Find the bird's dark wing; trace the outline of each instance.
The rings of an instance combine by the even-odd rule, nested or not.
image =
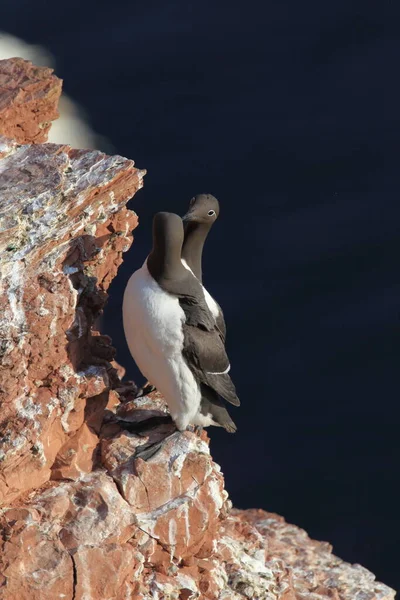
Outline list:
[[[226,337],[226,325],[221,307],[217,304],[219,311],[218,315],[216,319],[216,325],[220,333],[223,342],[225,343]]]
[[[206,303],[202,286],[192,273],[182,267],[183,270],[179,278],[170,279],[166,277],[160,277],[156,280],[163,290],[178,297],[180,305],[185,314],[185,322],[183,326],[184,336],[184,343],[183,352],[187,363],[199,382],[207,385],[228,402],[236,406],[240,405],[233,382],[225,371],[229,370],[229,361],[225,350],[223,333],[216,325],[213,317]],[[225,330],[225,323],[223,323],[223,330]]]
[[[206,383],[220,395],[224,399],[231,404],[235,406],[240,406],[240,401],[237,395],[235,386],[232,381],[228,373],[224,374],[208,374],[204,378]]]
[[[198,280],[188,271],[182,267],[183,275],[179,278],[170,279],[166,277],[160,277],[157,282],[163,290],[175,296],[179,299],[180,306],[184,310],[187,324],[204,329],[208,331],[214,330],[215,326],[214,320],[206,304],[202,287]]]
[[[183,326],[184,336],[183,354],[189,367],[199,382],[208,386],[228,402],[236,406],[240,405],[233,382],[226,371],[229,370],[229,360],[227,356],[223,342],[216,328],[211,331],[204,330],[198,327],[186,324]]]
[[[215,324],[214,319],[207,306],[204,299],[186,295],[179,295],[179,303],[185,314],[185,321],[187,325],[200,328],[207,331],[213,331],[215,328]]]

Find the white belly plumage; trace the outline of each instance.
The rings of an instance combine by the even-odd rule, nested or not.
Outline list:
[[[180,430],[186,429],[187,425],[194,423],[199,410],[201,396],[199,386],[182,356],[183,340],[182,324],[185,320],[185,316],[177,298],[163,291],[150,274],[145,264],[131,276],[125,289],[123,301],[123,323],[125,335],[130,351],[140,371],[162,394],[167,402],[173,419]]]

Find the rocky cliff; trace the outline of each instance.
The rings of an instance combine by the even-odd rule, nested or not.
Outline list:
[[[132,231],[139,223],[135,213],[126,209],[125,204],[141,188],[145,172],[136,168],[130,159],[44,143],[51,120],[56,117],[61,83],[49,69],[37,68],[19,58],[0,62],[0,434],[0,599],[5,600],[123,600],[166,599],[371,600],[391,600],[395,593],[375,580],[373,575],[358,565],[351,566],[332,555],[330,545],[310,540],[305,532],[262,510],[232,511],[219,466],[211,459],[206,433],[200,438],[190,432],[172,435],[163,450],[145,462],[135,453],[173,431],[170,424],[159,424],[167,409],[158,394],[134,401],[119,380],[124,371],[115,361],[111,340],[96,329],[96,322],[107,299],[107,289],[132,241]],[[118,415],[130,424],[120,425]]]

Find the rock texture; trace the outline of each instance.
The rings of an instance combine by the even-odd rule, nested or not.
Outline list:
[[[136,215],[123,206],[141,185],[144,172],[136,169],[131,161],[118,157],[107,157],[99,152],[74,151],[67,147],[52,145],[17,145],[4,139],[0,142],[2,151],[0,189],[0,332],[1,344],[0,399],[2,404],[0,431],[2,439],[0,453],[0,502],[11,502],[21,494],[47,481],[52,474],[66,476],[65,456],[77,451],[70,466],[76,474],[91,470],[94,450],[98,441],[94,428],[89,429],[84,417],[89,408],[103,411],[108,388],[117,375],[112,365],[113,350],[107,337],[99,335],[92,327],[106,300],[106,290],[120,264],[122,252],[131,245],[131,231],[137,224]]]
[[[57,105],[61,92],[62,81],[52,74],[53,70],[49,68],[37,67],[19,57],[7,60],[0,60],[0,129],[1,133],[15,140],[19,143],[40,143],[46,141],[48,132],[51,126],[51,122],[58,117]]]
[[[374,576],[360,566],[351,566],[332,555],[329,545],[311,541],[303,531],[264,511],[232,511],[219,466],[211,459],[206,433],[200,438],[190,431],[178,435],[168,418],[166,406],[158,394],[134,401],[119,380],[124,371],[116,362],[110,339],[95,329],[107,296],[106,291],[130,245],[138,217],[124,206],[141,186],[145,172],[135,168],[132,160],[50,144],[34,144],[44,138],[48,121],[55,116],[60,83],[48,69],[38,69],[18,58],[0,63],[0,187],[0,600],[45,600],[185,600],[200,598],[207,600],[392,600],[395,592],[374,580]],[[142,452],[167,437],[163,449],[145,461]]]

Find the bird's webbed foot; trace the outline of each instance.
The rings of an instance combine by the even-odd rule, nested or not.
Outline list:
[[[140,388],[137,389],[135,395],[135,399],[143,397],[148,395],[156,390],[156,387],[148,382],[145,385]]]
[[[203,427],[198,425],[191,425],[191,424],[186,427],[186,430],[191,432],[195,434],[196,436],[201,437],[202,431],[203,431]]]

